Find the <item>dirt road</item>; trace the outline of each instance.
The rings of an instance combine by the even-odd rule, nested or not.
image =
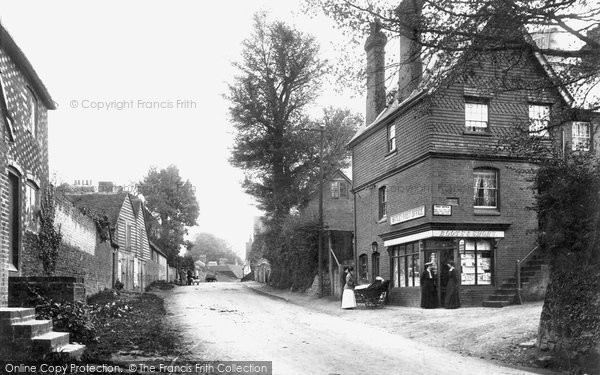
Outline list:
[[[246,288],[240,283],[204,283],[197,286],[179,287],[163,295],[169,315],[186,336],[192,349],[192,358],[202,360],[242,360],[273,361],[273,374],[282,375],[307,374],[479,374],[527,374],[524,371],[503,367],[471,357],[464,357],[444,349],[432,347],[373,327],[260,295]]]

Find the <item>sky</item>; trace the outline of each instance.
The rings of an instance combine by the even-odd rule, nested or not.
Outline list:
[[[49,113],[49,163],[54,182],[59,184],[76,180],[109,181],[124,185],[140,181],[152,166],[160,169],[172,164],[178,167],[181,175],[195,186],[200,209],[197,227],[190,228],[190,236],[206,231],[226,240],[241,257],[245,257],[245,243],[251,235],[254,217],[261,214],[252,198],[244,193],[240,185],[244,173],[228,164],[233,138],[233,129],[229,120],[228,103],[223,96],[235,73],[231,63],[239,59],[242,41],[250,35],[253,13],[268,10],[270,19],[283,20],[316,37],[324,58],[335,60],[335,45],[346,41],[326,17],[310,18],[301,11],[300,1],[275,0],[165,1],[79,1],[0,1],[0,20],[30,61],[57,104],[57,109]],[[364,113],[364,98],[334,92],[327,88],[312,110],[316,114],[321,107],[330,105],[349,108]]]

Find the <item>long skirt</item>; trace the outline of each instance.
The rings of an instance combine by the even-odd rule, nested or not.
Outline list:
[[[354,290],[350,289],[344,289],[342,297],[342,301],[341,308],[344,309],[353,308],[357,307],[356,302]]]

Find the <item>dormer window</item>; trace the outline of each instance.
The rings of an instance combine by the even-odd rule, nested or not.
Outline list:
[[[543,137],[546,138],[550,136],[548,130],[550,122],[550,105],[529,104],[529,132],[531,136]]]
[[[573,122],[571,132],[572,130],[572,151],[589,151],[590,145],[590,122]]]
[[[488,112],[488,103],[482,100],[470,99],[465,99],[465,123],[466,131],[471,132],[485,132],[489,131]]]

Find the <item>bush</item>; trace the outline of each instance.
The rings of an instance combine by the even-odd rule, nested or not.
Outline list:
[[[122,290],[124,286],[124,283],[119,280],[118,279],[115,283],[114,288],[117,290]]]

